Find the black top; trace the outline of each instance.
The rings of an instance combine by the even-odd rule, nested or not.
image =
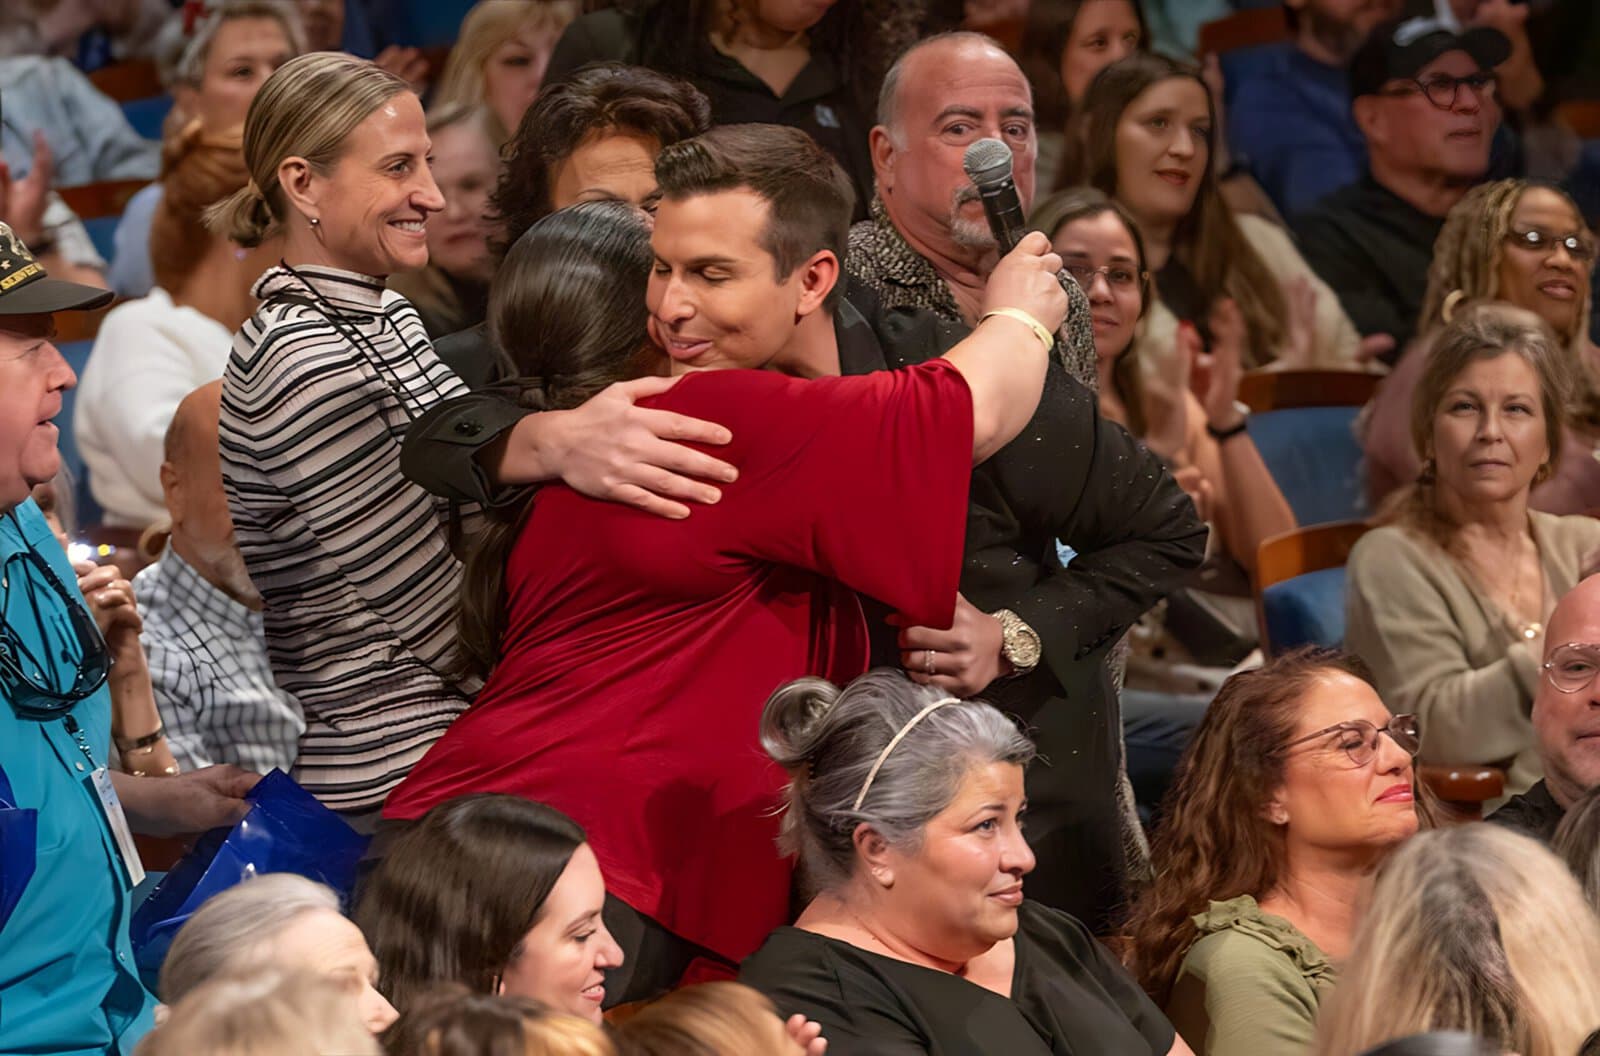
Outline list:
[[[1384,358],[1392,363],[1414,335],[1425,293],[1434,244],[1445,218],[1428,216],[1377,183],[1368,172],[1358,182],[1327,195],[1295,219],[1292,225],[1302,255],[1315,272],[1330,286],[1361,336],[1387,333],[1396,339],[1396,349]]]
[[[578,17],[564,32],[553,51],[544,83],[562,82],[585,65],[603,60],[643,65],[686,78],[709,98],[713,124],[758,123],[779,124],[803,130],[839,162],[851,179],[856,192],[855,219],[865,219],[874,184],[868,141],[871,125],[832,56],[814,47],[810,60],[781,96],[735,59],[712,48],[708,42],[699,47],[687,71],[670,67],[678,64],[648,45],[661,34],[654,22],[677,15],[677,5],[660,4],[639,12],[610,8]]]
[[[789,927],[778,929],[742,966],[739,979],[770,996],[784,1017],[801,1012],[821,1024],[830,1056],[908,1056],[913,1053],[931,1056],[1085,1054],[1100,1056],[1163,1056],[1173,1047],[1175,1029],[1121,965],[1074,918],[1030,901],[1020,907],[1011,998],[956,976],[867,951],[842,941]]]
[[[1551,843],[1566,811],[1552,797],[1545,781],[1541,780],[1525,793],[1512,797],[1485,820],[1532,837],[1547,845]]]

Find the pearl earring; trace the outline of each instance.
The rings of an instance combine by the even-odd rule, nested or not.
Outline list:
[[[309,224],[313,227],[318,227],[321,221],[317,218],[313,217],[309,219]]]

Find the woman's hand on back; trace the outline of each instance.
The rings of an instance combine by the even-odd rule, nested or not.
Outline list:
[[[729,483],[738,477],[734,466],[685,445],[692,443],[723,446],[733,439],[726,427],[668,411],[638,407],[635,401],[667,391],[677,379],[653,377],[613,384],[575,409],[530,416],[517,426],[496,474],[501,483],[512,484],[557,478],[590,498],[622,503],[671,519],[683,519],[691,514],[687,502],[712,504],[720,500],[721,490],[708,482]],[[516,436],[525,427],[533,436]]]

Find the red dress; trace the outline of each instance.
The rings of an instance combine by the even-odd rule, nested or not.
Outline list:
[[[854,590],[884,601],[915,625],[950,626],[962,559],[972,440],[972,398],[960,373],[941,359],[898,371],[806,382],[769,372],[727,371],[692,374],[650,404],[727,425],[734,442],[716,452],[741,470],[719,503],[674,522],[554,485],[540,489],[507,566],[508,629],[501,660],[475,701],[387,799],[385,818],[415,819],[440,802],[471,792],[507,792],[547,803],[569,814],[586,829],[611,893],[673,932],[737,962],[787,918],[790,865],[776,851],[777,807],[786,775],[762,753],[757,736],[759,713],[770,692],[792,678],[816,674],[842,684],[868,667],[867,631]]]

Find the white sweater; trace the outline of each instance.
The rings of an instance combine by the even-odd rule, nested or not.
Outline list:
[[[169,294],[157,287],[146,297],[117,306],[104,319],[80,381],[74,418],[75,436],[89,474],[92,494],[104,510],[106,524],[141,527],[166,517],[159,475],[165,433],[179,403],[190,391],[221,377],[231,351],[232,334],[220,323],[194,309],[175,305]]]

